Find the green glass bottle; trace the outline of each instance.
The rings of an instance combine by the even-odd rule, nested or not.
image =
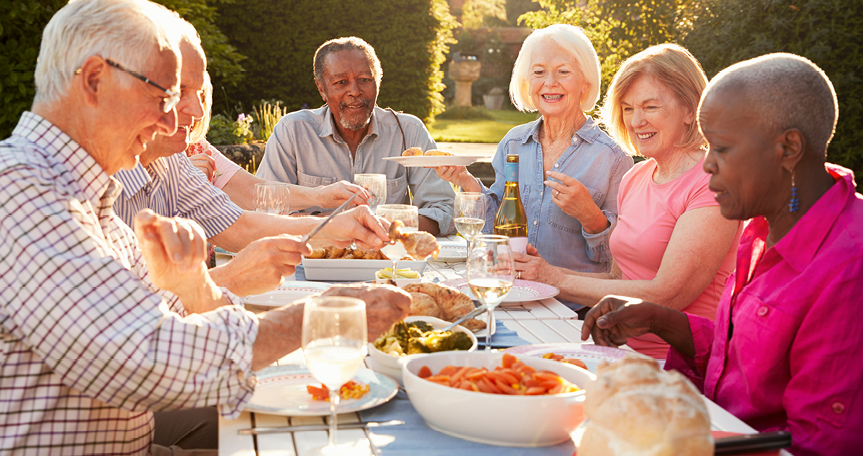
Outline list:
[[[505,167],[505,176],[506,180],[504,194],[495,217],[493,230],[494,234],[510,236],[510,246],[512,251],[524,253],[528,242],[527,235],[527,218],[520,195],[518,184],[519,155],[507,155]]]

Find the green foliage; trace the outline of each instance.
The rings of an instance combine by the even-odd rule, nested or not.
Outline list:
[[[255,138],[251,129],[253,118],[244,114],[240,114],[236,121],[232,121],[228,118],[221,114],[216,114],[211,118],[210,127],[207,134],[207,138],[210,143],[214,145],[226,145],[243,144]]]
[[[852,12],[847,1],[837,0],[798,0],[791,5],[788,1],[770,0],[707,0],[692,4],[685,15],[692,20],[682,22],[679,28],[682,38],[681,44],[688,48],[701,62],[708,77],[712,77],[720,70],[736,62],[772,52],[789,52],[807,57],[824,70],[834,86],[839,104],[839,119],[835,135],[828,149],[828,160],[854,170],[860,190],[863,179],[863,128],[863,63],[863,51],[860,46],[863,41],[863,16]]]
[[[505,0],[466,0],[462,8],[461,22],[464,29],[474,29],[486,26],[492,26],[505,24],[507,19],[507,14]]]
[[[5,138],[10,135],[22,113],[30,108],[35,94],[34,73],[43,29],[55,12],[67,2],[63,0],[17,0],[0,2],[0,102],[4,108],[0,112],[0,138]]]
[[[276,98],[283,101],[288,110],[322,105],[321,98],[314,83],[312,61],[315,50],[326,40],[344,36],[357,36],[371,43],[382,63],[383,79],[379,92],[378,105],[408,112],[428,121],[443,109],[441,64],[445,61],[444,53],[453,41],[451,30],[457,25],[444,0],[346,0],[260,0],[253,8],[245,4],[221,5],[217,23],[240,52],[250,58],[243,63],[247,71],[243,87],[229,87],[219,78],[214,78],[214,105],[217,109],[241,102],[248,106],[252,100]]]
[[[281,106],[281,101],[269,101],[263,100],[260,104],[253,107],[253,116],[256,121],[256,126],[254,134],[255,138],[260,140],[267,141],[272,134],[274,128],[278,122],[288,111]]]
[[[446,111],[438,115],[437,119],[455,120],[470,119],[492,119],[492,118],[488,111],[484,107],[478,106],[466,107],[468,106],[448,106]]]

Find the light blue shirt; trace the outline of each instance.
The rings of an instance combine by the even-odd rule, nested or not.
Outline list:
[[[490,189],[483,186],[483,192],[488,195],[486,199],[487,211],[484,232],[490,233],[505,185],[505,161],[508,154],[519,155],[519,190],[528,220],[528,241],[537,248],[540,255],[552,265],[580,272],[610,272],[612,258],[609,249],[609,239],[617,221],[617,196],[621,178],[633,165],[633,159],[588,116],[586,122],[572,137],[571,143],[550,170],[563,173],[578,180],[589,190],[593,200],[606,216],[610,225],[605,231],[594,234],[586,233],[578,220],[568,215],[553,202],[552,189],[544,185],[542,148],[539,139],[539,129],[542,119],[512,128],[499,144],[492,162],[497,178]]]
[[[436,148],[436,144],[422,122],[415,116],[399,113],[397,124],[395,115],[378,107],[374,108],[368,133],[359,144],[354,159],[347,144],[339,135],[329,108],[325,106],[314,110],[302,110],[290,113],[280,120],[267,143],[265,154],[256,174],[260,178],[311,187],[328,185],[343,179],[351,183],[356,173],[378,173],[387,175],[387,204],[412,204],[418,207],[419,214],[437,222],[442,235],[454,230],[453,217],[454,192],[450,184],[438,177],[434,169],[418,167],[407,168],[393,161],[382,158],[399,156],[408,147],[419,147],[424,151]]]
[[[170,156],[156,159],[145,168],[140,163],[132,170],[121,170],[113,176],[123,184],[122,195],[114,202],[114,210],[126,224],[132,227],[135,215],[142,209],[148,208],[165,217],[181,217],[193,220],[202,226],[207,238],[211,238],[225,230],[238,220],[243,210],[233,203],[226,194],[208,182],[203,172],[194,167],[183,151]]]

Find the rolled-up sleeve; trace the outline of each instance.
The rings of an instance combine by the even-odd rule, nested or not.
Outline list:
[[[618,196],[620,184],[623,177],[633,164],[633,159],[628,155],[620,153],[608,155],[614,159],[609,169],[609,177],[607,193],[599,209],[603,212],[610,225],[603,231],[598,233],[587,233],[582,226],[582,234],[586,243],[586,252],[589,259],[599,263],[608,262],[612,260],[609,244],[611,234],[616,226],[618,218]]]

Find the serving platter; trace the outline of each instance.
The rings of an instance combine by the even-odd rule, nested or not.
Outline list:
[[[452,155],[448,156],[411,156],[383,157],[384,160],[394,161],[406,167],[425,167],[448,166],[467,166],[482,158],[488,158],[485,156]]]
[[[559,293],[559,289],[551,285],[526,280],[516,279],[512,288],[502,302],[517,302],[534,301],[554,297]],[[472,299],[476,300],[475,296],[468,285],[467,278],[459,278],[441,282],[441,285],[446,285],[457,289]]]
[[[430,260],[441,262],[452,262],[465,261],[467,257],[467,246],[463,245],[459,246],[455,245],[441,245],[441,249],[437,257]]]
[[[247,411],[277,415],[296,416],[328,416],[330,412],[330,402],[314,400],[305,387],[310,384],[320,388],[321,383],[315,380],[305,365],[286,365],[284,366],[273,366],[263,369],[257,373],[258,382],[253,396],[245,409]],[[398,386],[393,379],[366,368],[360,368],[352,379],[370,386],[370,391],[361,398],[341,400],[336,409],[338,414],[362,411],[386,403],[398,393]]]
[[[388,260],[337,259],[315,259],[303,258],[302,263],[306,279],[311,280],[334,281],[366,281],[375,279],[375,272],[384,268],[392,268],[392,261]],[[426,266],[426,261],[398,261],[398,269],[408,268],[421,274]]]

